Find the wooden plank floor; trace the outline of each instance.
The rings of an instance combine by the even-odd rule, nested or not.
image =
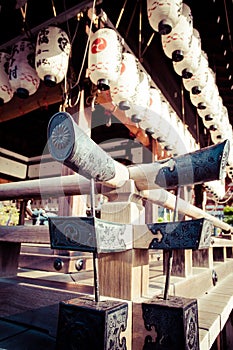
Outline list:
[[[54,350],[59,309],[59,302],[88,294],[93,295],[93,271],[84,271],[72,274],[63,274],[41,271],[37,271],[20,269],[17,278],[0,278],[0,350]],[[218,282],[217,285],[198,297],[199,330],[201,350],[208,350],[213,343],[218,333],[223,327],[233,307],[233,274],[232,272]],[[164,277],[162,274],[162,266],[158,261],[150,267],[150,289],[149,291],[150,297],[160,293],[164,287]],[[180,278],[172,278],[172,284],[179,283]],[[172,285],[171,291],[174,290]]]
[[[57,274],[57,281],[55,281],[55,275],[51,273],[47,273],[39,271],[21,271],[17,278],[0,278],[0,350],[49,350],[55,349],[55,344],[59,307],[59,302],[76,298],[85,293],[92,293],[94,287],[90,286],[78,287],[75,282],[70,283],[70,276],[61,275]]]

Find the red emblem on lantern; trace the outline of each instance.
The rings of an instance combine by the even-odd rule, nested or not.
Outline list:
[[[94,54],[98,53],[102,51],[106,48],[107,44],[107,41],[103,38],[97,38],[97,40],[96,38],[92,44],[91,51]]]

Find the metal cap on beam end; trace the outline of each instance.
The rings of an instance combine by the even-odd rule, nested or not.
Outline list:
[[[97,181],[107,183],[111,186],[117,187],[129,179],[129,174],[126,166],[116,161],[99,146],[77,125],[70,114],[66,112],[58,112],[50,119],[48,127],[48,146],[51,156],[57,161],[62,163],[74,171],[88,178],[92,178]]]
[[[227,162],[229,156],[230,144],[229,140],[226,140],[221,143],[198,150],[194,152],[170,158],[170,160],[164,160],[159,162],[163,165],[156,175],[154,182],[156,184],[160,187],[167,188],[172,188],[178,185],[184,186],[185,185],[190,185],[223,179],[226,174],[225,170]]]

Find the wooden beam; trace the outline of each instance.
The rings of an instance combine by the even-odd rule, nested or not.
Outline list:
[[[0,184],[0,200],[4,200],[29,198],[61,197],[71,195],[90,194],[90,180],[76,174],[74,175],[63,176],[59,177],[45,178],[33,180],[22,181],[3,184]],[[97,190],[100,189],[101,185],[96,184]]]
[[[50,105],[61,102],[62,100],[62,91],[61,84],[55,86],[50,88],[45,86],[42,81],[39,88],[36,93],[30,96],[25,100],[23,100],[16,96],[14,96],[12,100],[0,107],[0,122],[4,122],[21,116],[31,112],[39,108],[46,108]]]
[[[49,231],[49,230],[48,226],[26,226],[20,225],[18,226],[0,226],[0,241],[3,242],[25,243],[37,243],[50,244]]]
[[[139,127],[138,124],[133,123],[126,115],[125,112],[116,107],[113,101],[109,90],[105,91],[98,91],[97,95],[96,96],[96,103],[100,104],[106,110],[111,112],[120,122],[126,126],[129,130],[142,145],[149,148],[151,143],[149,137],[144,130]]]
[[[226,223],[214,216],[182,199],[179,199],[177,205],[177,209],[179,213],[186,215],[192,218],[205,218],[211,221],[215,226],[220,228],[224,231],[229,232],[233,232],[232,226]],[[150,191],[146,190],[140,192],[140,196],[152,202],[162,206],[169,209],[174,210],[176,203],[176,196],[169,192],[163,189],[150,190]]]

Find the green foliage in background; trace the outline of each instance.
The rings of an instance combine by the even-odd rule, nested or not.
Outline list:
[[[226,206],[226,208],[225,206],[223,210],[224,214],[224,220],[223,218],[224,222],[226,222],[228,224],[233,226],[233,206]]]
[[[19,211],[16,206],[16,204],[9,201],[10,202],[0,202],[0,225],[10,226],[15,225],[17,225],[19,220]]]

